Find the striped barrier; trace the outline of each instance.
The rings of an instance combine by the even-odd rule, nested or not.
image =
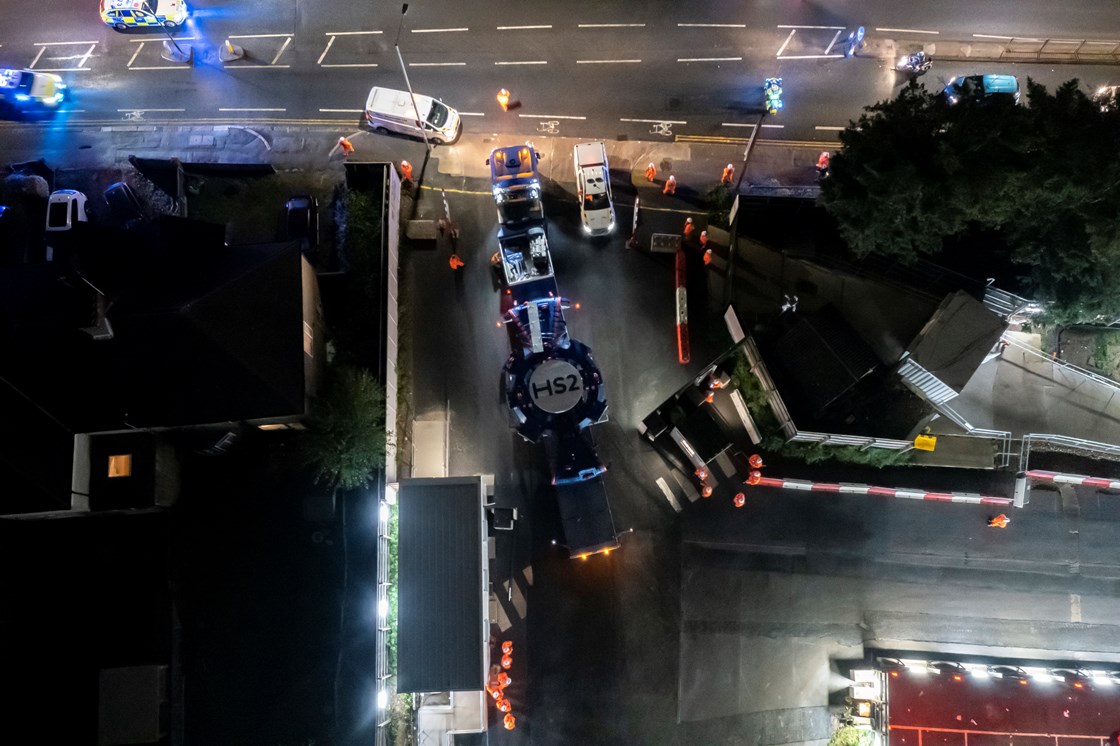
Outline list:
[[[676,295],[676,323],[679,362],[684,365],[690,361],[690,347],[688,329],[686,280],[686,256],[683,249],[676,250],[675,265]]]
[[[756,486],[763,486],[811,492],[821,492],[845,494],[856,494],[944,502],[1006,506],[1012,504],[1012,498],[980,495],[975,493],[941,492],[930,492],[916,489],[883,487],[846,483],[823,483],[792,479],[771,478],[763,477]]]
[[[1114,489],[1120,489],[1120,480],[1114,480],[1103,478],[1061,473],[1039,470],[1029,470],[1025,473],[1031,480],[1062,484],[1081,485]]]

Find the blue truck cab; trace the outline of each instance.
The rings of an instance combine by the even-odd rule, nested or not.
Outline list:
[[[954,105],[961,101],[981,102],[987,99],[1007,99],[1017,104],[1020,96],[1018,79],[1014,76],[1001,74],[988,74],[953,77],[948,83],[943,92],[949,105]]]
[[[526,144],[495,149],[487,160],[491,173],[493,193],[497,208],[499,224],[503,226],[519,225],[524,223],[545,220],[541,196],[541,187],[538,164],[541,157],[532,146]]]

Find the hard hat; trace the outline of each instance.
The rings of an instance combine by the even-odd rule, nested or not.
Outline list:
[[[693,219],[691,217],[687,217],[689,218],[686,218],[686,223],[689,224],[693,223]]]
[[[727,166],[728,169],[733,169],[733,165],[732,163],[728,163]]]

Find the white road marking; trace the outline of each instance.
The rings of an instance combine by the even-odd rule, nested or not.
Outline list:
[[[128,67],[128,71],[141,71],[164,70],[190,70],[192,67],[185,65],[167,65],[165,66],[142,66]]]
[[[723,122],[720,126],[731,127],[748,127],[753,128],[757,126],[753,123],[743,123]]]
[[[825,54],[830,54],[834,46],[839,39],[843,31],[837,31],[833,38],[830,42],[828,46],[826,47]]]
[[[126,40],[131,43],[138,43],[142,45],[153,39],[149,38],[144,38],[134,39],[130,38]],[[194,36],[189,36],[181,37],[178,36],[174,37],[176,41],[191,41],[196,40],[199,38]]]
[[[780,57],[788,45],[792,40],[797,30],[793,28],[779,49],[776,56]]]
[[[746,24],[726,24],[704,23],[678,23],[676,26],[681,27],[712,28],[746,28]]]
[[[847,128],[846,127],[840,126],[819,126],[815,126],[815,130],[828,131],[841,131]]]
[[[621,118],[619,121],[627,122],[648,123],[687,124],[686,121],[655,119],[645,119]]]
[[[135,111],[146,112],[182,112],[186,110],[182,108],[137,108],[135,109],[117,109],[118,112],[123,113]]]
[[[1081,596],[1078,594],[1070,594],[1070,618],[1071,622],[1076,623],[1082,622],[1081,603]]]
[[[787,55],[780,58],[785,60],[796,59],[835,59],[845,57],[841,54],[818,54],[814,55]]]
[[[605,23],[603,24],[578,24],[578,28],[612,28],[635,27],[645,27],[646,23]]]
[[[283,112],[287,110],[284,108],[219,108],[219,111],[224,112]]]
[[[37,63],[47,48],[45,46],[41,46],[38,53],[33,60],[29,66],[29,69],[34,69]]]
[[[498,65],[546,65],[548,61],[541,61],[497,61],[493,64]]]
[[[321,108],[317,111],[324,113],[363,113],[365,109],[339,109],[325,108]]]
[[[533,25],[511,26],[497,26],[496,30],[524,30],[547,29],[551,29],[553,25],[549,24],[547,25]]]
[[[881,32],[917,33],[922,34],[931,34],[936,35],[940,33],[939,31],[927,30],[912,29],[898,28],[876,27],[874,31]]]
[[[616,63],[620,64],[627,63],[641,63],[642,60],[638,59],[617,59],[613,60],[577,60],[575,64],[612,64]]]
[[[84,55],[79,63],[79,67],[83,67],[94,50],[96,46],[96,42],[90,45],[90,46],[85,55]]]
[[[716,58],[678,58],[676,62],[708,62],[731,61],[741,61],[743,57],[718,57]]]
[[[484,117],[486,113],[478,112],[468,112],[460,111],[459,114],[461,116],[475,116]]]
[[[410,33],[433,33],[456,32],[465,32],[470,30],[466,27],[456,27],[454,28],[442,28],[420,29],[412,29]]]
[[[334,32],[328,32],[325,34],[329,36],[350,35],[378,35],[384,33],[379,30],[372,30],[370,31],[356,31]]]
[[[285,40],[281,48],[271,62],[270,65],[275,65],[280,57],[292,42],[292,37],[288,36]]]
[[[666,482],[664,478],[660,477],[656,480],[657,487],[658,486],[675,511],[679,513],[682,512],[682,508],[671,489]]]
[[[262,64],[242,64],[240,65],[227,65],[225,69],[250,70],[255,70],[259,69],[264,70],[289,69],[291,65],[276,65],[270,64],[266,65]]]
[[[360,67],[378,67],[378,63],[326,63],[319,66],[326,68],[337,68]]]
[[[466,62],[420,62],[416,63],[408,63],[408,66],[413,67],[428,67],[451,66],[465,66]]]
[[[139,44],[134,53],[126,65],[126,67],[131,68],[132,64],[143,48],[144,43]]]
[[[798,25],[785,25],[779,24],[776,28],[803,29],[826,30],[833,30],[838,29],[842,30],[847,27],[831,26]]]
[[[764,128],[784,128],[784,125],[780,124],[762,124],[761,127]]]
[[[585,116],[554,115],[530,114],[518,114],[519,117],[524,118],[555,119],[586,120]]]
[[[324,50],[318,59],[317,64],[321,65],[323,60],[329,51],[334,42],[336,37],[332,35],[329,39],[326,46]]]
[[[242,35],[231,35],[225,38],[233,39],[238,38],[271,38],[290,37],[294,34],[288,33],[277,33],[275,34],[264,34]]]
[[[64,42],[39,42],[32,44],[35,46],[52,46],[72,44],[87,45],[91,44],[96,45],[98,41],[77,41],[71,42],[68,41]]]

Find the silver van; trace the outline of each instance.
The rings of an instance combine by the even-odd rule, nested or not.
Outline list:
[[[373,87],[370,92],[365,107],[365,118],[370,127],[380,134],[394,132],[415,137],[423,137],[421,124],[417,119],[417,111],[423,122],[423,129],[431,140],[444,144],[454,143],[461,134],[461,120],[457,111],[432,97],[414,94],[415,108],[408,92],[378,87]]]

